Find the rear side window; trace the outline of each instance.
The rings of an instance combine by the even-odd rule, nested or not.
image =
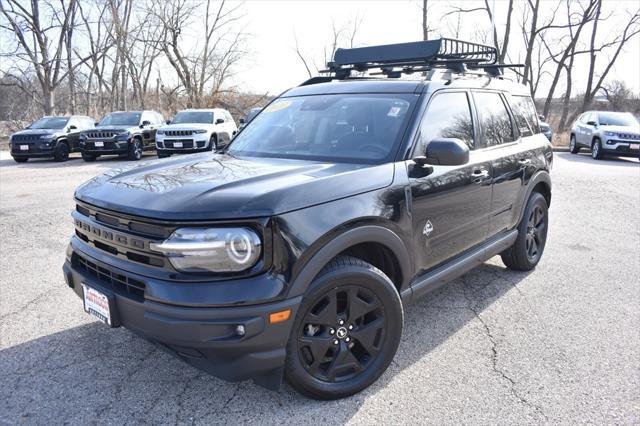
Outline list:
[[[538,122],[535,107],[530,97],[526,96],[511,96],[509,99],[511,109],[520,132],[520,135],[524,137],[532,135],[539,132],[538,127]]]
[[[461,140],[467,144],[471,150],[475,148],[473,124],[468,96],[465,92],[446,92],[435,95],[432,99],[427,111],[422,121],[418,138],[418,142],[414,155],[424,155],[427,146],[432,140],[442,138],[456,138]]]
[[[495,92],[474,92],[474,98],[479,115],[479,119],[482,130],[482,140],[485,146],[489,147],[515,141],[514,131],[510,116],[500,94]]]

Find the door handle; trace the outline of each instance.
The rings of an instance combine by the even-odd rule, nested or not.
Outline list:
[[[518,163],[519,165],[525,167],[529,166],[531,164],[531,160],[529,159],[522,159],[518,161]]]
[[[474,179],[474,183],[477,184],[482,184],[489,176],[489,171],[485,169],[476,169],[472,172],[472,176]]]

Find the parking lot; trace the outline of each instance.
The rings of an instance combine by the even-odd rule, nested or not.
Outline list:
[[[380,380],[361,394],[340,401],[320,402],[302,398],[286,385],[278,394],[249,383],[229,384],[185,365],[123,328],[109,329],[83,312],[81,300],[65,286],[61,271],[66,245],[72,230],[73,189],[88,178],[125,162],[106,158],[88,164],[77,158],[65,163],[34,161],[17,165],[4,150],[0,157],[0,422],[9,424],[30,423],[108,424],[141,423],[235,424],[242,422],[264,424],[410,423],[457,424],[571,423],[575,422],[639,424],[640,415],[640,162],[627,159],[593,160],[586,154],[555,153],[550,230],[545,254],[538,268],[529,274],[507,271],[497,257],[406,310],[404,335],[394,362]]]

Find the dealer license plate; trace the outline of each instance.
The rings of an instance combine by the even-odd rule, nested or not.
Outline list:
[[[20,145],[20,150],[24,151],[28,151],[29,149],[29,145]]]
[[[635,150],[640,150],[640,144],[631,144],[629,145],[630,149]]]
[[[104,147],[104,142],[100,141],[97,141],[93,144],[95,144],[95,147]]]
[[[173,146],[175,147],[173,148],[181,148],[183,147],[183,143],[181,142],[174,142]]]
[[[108,297],[104,294],[83,283],[82,284],[84,296],[84,310],[88,313],[96,317],[105,324],[112,325],[111,315]]]

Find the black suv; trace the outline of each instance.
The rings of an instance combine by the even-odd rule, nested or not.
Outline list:
[[[80,142],[82,150],[82,158],[86,161],[94,161],[98,156],[115,154],[132,160],[140,160],[144,150],[155,150],[156,146],[155,140],[157,128],[164,124],[164,119],[160,113],[153,111],[140,111],[124,112],[120,111],[107,114],[95,127],[96,128],[80,133]]]
[[[277,390],[285,376],[294,388],[311,397],[326,399],[345,397],[366,388],[384,372],[395,355],[403,329],[403,307],[499,253],[509,269],[532,270],[540,260],[546,243],[552,152],[549,141],[539,131],[535,108],[526,87],[502,79],[492,47],[458,42],[475,56],[464,68],[465,51],[443,40],[337,51],[328,76],[314,78],[278,97],[257,115],[224,150],[115,169],[84,184],[76,192],[75,233],[68,248],[64,270],[66,282],[84,302],[84,309],[113,327],[123,325],[193,365],[231,382],[248,379]],[[351,72],[380,67],[389,78],[351,77]],[[427,72],[427,79],[401,80],[392,78],[405,71]],[[486,49],[484,64],[477,61],[480,49]]]
[[[94,121],[88,116],[46,116],[36,121],[24,129],[11,135],[10,140],[11,155],[16,162],[26,162],[31,158],[53,158],[57,161],[66,161],[69,157],[70,152],[80,151],[79,138],[79,132],[94,127]]]

